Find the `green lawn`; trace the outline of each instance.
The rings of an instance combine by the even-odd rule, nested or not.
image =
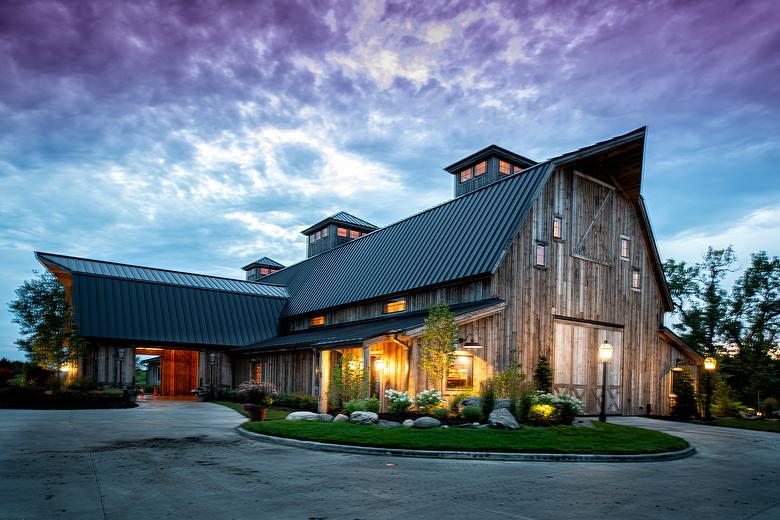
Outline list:
[[[243,408],[243,403],[238,403],[227,401],[214,400],[209,402],[230,408],[240,413],[246,417],[248,417],[248,413]],[[284,409],[270,408],[267,413],[267,420],[277,420],[284,419],[290,412],[295,410]]]
[[[515,431],[491,429],[466,429],[456,428],[423,430],[407,428],[386,429],[375,426],[338,423],[266,421],[245,423],[242,427],[253,432],[277,436],[330,443],[397,448],[466,451],[522,452],[537,453],[655,453],[683,449],[688,445],[685,440],[656,431],[611,424],[596,423],[595,429],[558,426],[549,428],[525,426]]]
[[[747,429],[761,431],[780,432],[780,422],[769,421],[765,420],[752,420],[736,418],[717,418],[712,421],[713,425],[718,426],[736,428]]]

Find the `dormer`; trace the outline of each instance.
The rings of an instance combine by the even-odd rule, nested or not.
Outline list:
[[[478,188],[512,175],[521,173],[524,169],[534,166],[536,162],[495,145],[491,145],[443,169],[454,176],[454,193],[455,197],[471,192]]]
[[[246,281],[258,281],[267,276],[285,267],[285,266],[267,257],[263,257],[241,268],[246,272]]]
[[[344,212],[340,212],[326,218],[303,231],[301,233],[307,237],[307,258],[324,252],[378,229],[378,227],[351,214]]]

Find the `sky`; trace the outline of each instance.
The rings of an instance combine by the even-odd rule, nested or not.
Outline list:
[[[425,1],[194,1],[190,2],[2,1],[0,7],[0,355],[21,359],[13,343],[18,334],[7,307],[20,283],[42,269],[32,255],[36,250],[238,278],[244,277],[240,267],[264,255],[288,265],[305,257],[302,229],[341,209],[382,226],[452,197],[452,178],[442,168],[492,143],[538,161],[648,125],[643,191],[662,258],[698,260],[707,247],[734,245],[742,267],[758,249],[780,255],[780,11],[775,1]]]

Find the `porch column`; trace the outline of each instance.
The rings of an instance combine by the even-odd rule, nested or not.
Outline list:
[[[319,357],[319,398],[318,411],[321,413],[327,413],[328,405],[328,399],[327,397],[329,388],[330,370],[330,359],[331,351],[321,351]]]

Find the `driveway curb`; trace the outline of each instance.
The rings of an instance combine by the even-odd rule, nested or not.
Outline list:
[[[553,462],[655,462],[676,460],[692,456],[697,450],[691,445],[679,451],[648,454],[576,454],[530,453],[476,452],[454,451],[417,450],[394,448],[369,447],[326,443],[279,437],[250,432],[237,425],[236,431],[242,436],[253,440],[318,451],[337,452],[366,455],[421,458],[475,460],[498,461]]]

